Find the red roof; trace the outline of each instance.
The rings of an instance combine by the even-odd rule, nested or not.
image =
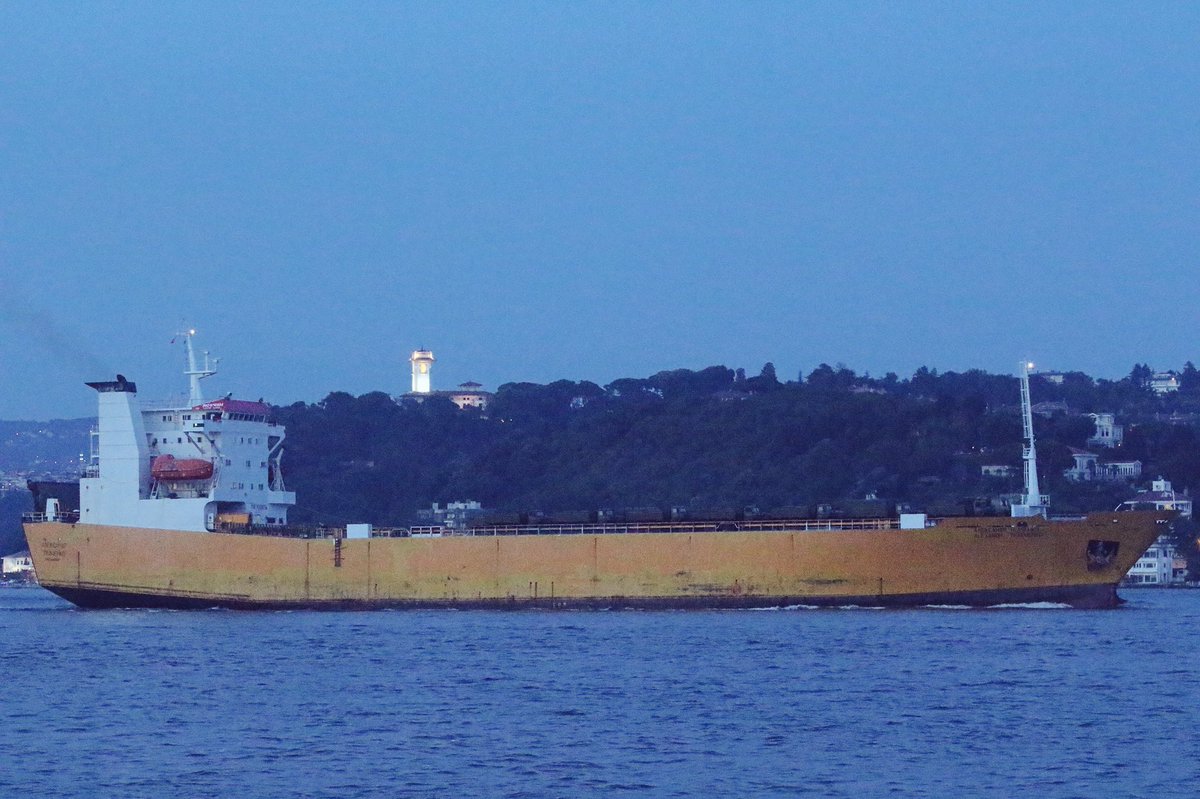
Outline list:
[[[231,399],[220,399],[206,402],[194,407],[193,410],[204,411],[221,411],[227,413],[234,413],[265,416],[271,414],[271,408],[266,403]]]
[[[1129,501],[1134,502],[1159,501],[1175,501],[1177,497],[1174,491],[1165,491],[1161,492],[1149,491],[1141,491]]]

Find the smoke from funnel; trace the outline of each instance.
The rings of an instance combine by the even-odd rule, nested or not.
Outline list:
[[[47,313],[36,308],[11,284],[0,282],[0,295],[6,298],[4,315],[0,315],[0,325],[10,329],[10,334],[25,342],[44,351],[60,365],[70,369],[74,374],[99,377],[109,375],[112,371],[88,344],[85,337],[67,327]]]

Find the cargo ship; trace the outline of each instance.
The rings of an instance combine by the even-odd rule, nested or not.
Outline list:
[[[923,514],[904,514],[896,519],[649,522],[507,525],[454,530],[433,527],[377,528],[365,523],[330,529],[298,527],[287,522],[296,495],[286,489],[281,464],[285,434],[267,404],[226,398],[204,402],[198,381],[214,373],[209,362],[198,368],[188,335],[189,401],[143,408],[134,383],[119,375],[115,380],[88,383],[98,396],[98,422],[91,461],[79,484],[77,510],[52,497],[39,497],[37,510],[25,519],[25,531],[40,585],[83,608],[144,607],[188,609],[557,608],[745,608],[791,606],[974,606],[1045,602],[1090,608],[1119,605],[1116,587],[1120,579],[1161,532],[1171,513],[1155,511],[1093,513],[1071,518],[1049,518],[1037,487],[1026,373],[1022,376],[1022,399],[1027,422],[1026,499],[1010,517],[929,518]]]

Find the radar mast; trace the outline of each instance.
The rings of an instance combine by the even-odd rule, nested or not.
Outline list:
[[[184,337],[186,347],[188,367],[185,373],[189,379],[189,400],[192,408],[203,403],[200,381],[217,373],[216,366],[219,359],[211,358],[208,351],[203,351],[203,367],[198,366],[197,359],[192,340],[196,333],[195,328],[190,328],[179,334]]]

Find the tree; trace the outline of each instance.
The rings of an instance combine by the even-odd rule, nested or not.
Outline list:
[[[735,371],[723,366],[712,366],[697,372],[686,369],[673,370],[660,372],[649,379],[648,383],[653,387],[660,390],[664,398],[696,400],[704,398],[731,388],[735,378]]]
[[[1015,378],[973,370],[941,373],[923,367],[908,382],[891,375],[881,380],[858,378],[847,367],[820,364],[802,385],[780,385],[770,363],[750,380],[723,366],[663,371],[649,378],[616,379],[604,390],[592,383],[504,384],[486,416],[459,409],[440,397],[398,405],[379,392],[356,398],[337,391],[316,405],[299,404],[277,410],[289,433],[285,474],[307,513],[320,520],[352,519],[401,524],[435,500],[476,499],[495,509],[526,511],[688,505],[694,508],[772,507],[857,500],[869,489],[892,502],[938,502],[949,505],[1001,490],[981,479],[980,466],[992,464],[1020,465],[1022,427]],[[1200,488],[1200,434],[1163,416],[1164,403],[1127,379],[1106,382],[1073,372],[1060,387],[1038,381],[1034,398],[1059,388],[1074,408],[1118,413],[1127,430],[1122,458],[1142,460],[1149,475],[1164,474],[1179,490]],[[1048,493],[1064,496],[1055,507],[1078,512],[1116,507],[1111,492],[1067,486],[1060,473],[1070,463],[1069,447],[1082,447],[1093,427],[1090,418],[1078,414],[1035,420]],[[1178,395],[1180,412],[1200,413],[1198,400]],[[886,388],[884,393],[850,391],[860,384]],[[729,388],[739,391],[740,401],[730,401]]]
[[[14,491],[0,491],[0,555],[9,555],[27,548],[26,542],[21,522],[21,515],[33,509],[32,495],[24,489]]]
[[[937,392],[938,377],[938,373],[936,369],[932,370],[925,366],[921,366],[914,374],[910,382],[911,389],[914,394],[929,397],[936,396]]]
[[[1195,367],[1193,363],[1189,360],[1185,365],[1181,374],[1180,393],[1193,396],[1200,394],[1200,371]]]
[[[835,387],[836,383],[835,374],[833,368],[826,363],[822,362],[807,376],[807,384],[811,387],[825,389],[831,389]]]
[[[1147,388],[1153,376],[1153,372],[1147,364],[1135,364],[1130,372],[1129,379],[1134,386],[1140,388]]]
[[[767,362],[762,368],[761,372],[757,377],[749,379],[746,383],[751,390],[761,392],[772,391],[782,387],[782,384],[778,381],[775,368],[772,362]]]

